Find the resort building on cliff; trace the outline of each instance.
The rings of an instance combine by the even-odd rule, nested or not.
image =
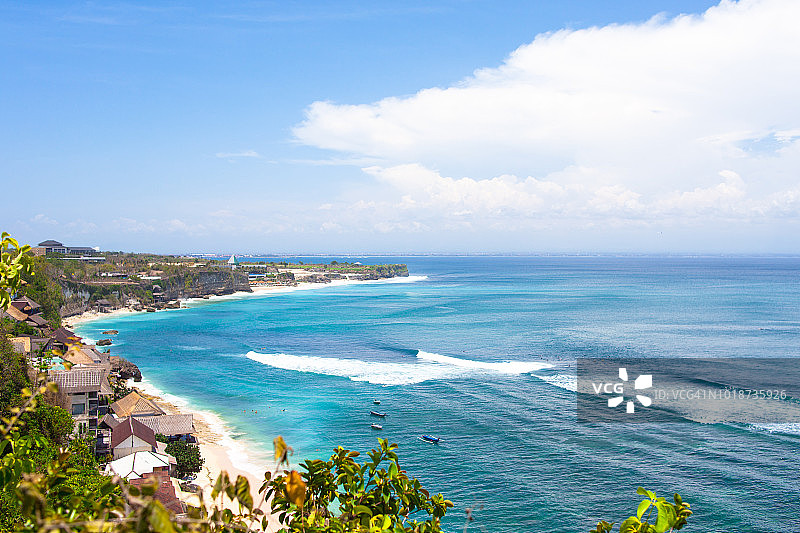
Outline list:
[[[88,366],[86,367],[74,367],[69,370],[50,370],[48,374],[48,380],[57,384],[60,392],[66,396],[66,404],[76,423],[76,431],[80,433],[85,431],[93,436],[96,432],[99,418],[103,417],[106,413],[106,407],[100,403],[102,397],[109,397],[114,394],[108,381],[108,369],[101,366]]]
[[[49,253],[53,253],[65,255],[91,255],[97,253],[99,249],[90,247],[80,246],[66,246],[62,243],[54,240],[45,240],[47,241],[40,242],[37,247],[33,247],[32,251],[34,255],[45,255]]]
[[[25,296],[12,300],[7,310],[0,310],[0,318],[8,318],[40,330],[45,330],[50,328],[49,322],[41,316],[42,308],[38,303],[27,297]]]
[[[170,473],[174,471],[177,464],[176,459],[165,451],[167,444],[156,440],[156,431],[136,418],[130,417],[120,420],[114,419],[110,414],[101,419],[101,426],[111,428],[109,448],[114,460],[139,452],[152,452],[166,455],[171,466]]]
[[[140,451],[157,451],[157,443],[154,431],[131,416],[119,422],[113,429],[111,436],[111,447],[113,458],[118,459]]]
[[[70,346],[81,343],[82,338],[71,331],[63,327],[60,327],[52,333],[51,337],[53,340],[53,347],[62,351],[66,351]]]

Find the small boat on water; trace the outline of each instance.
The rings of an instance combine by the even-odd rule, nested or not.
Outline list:
[[[383,429],[381,425],[373,423],[372,425],[371,423],[371,428],[377,430],[381,430]]]
[[[370,411],[370,414],[373,416],[382,417],[380,418],[386,417],[386,413],[383,413],[374,411]]]
[[[380,405],[381,403],[381,401],[379,400],[373,400],[373,403],[376,405]]]
[[[440,438],[428,435],[422,435],[422,440],[432,443],[438,443],[440,442]]]

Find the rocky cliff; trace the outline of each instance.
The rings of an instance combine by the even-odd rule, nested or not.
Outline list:
[[[200,297],[207,295],[223,295],[241,291],[252,292],[247,275],[241,272],[222,270],[213,270],[209,271],[193,271],[179,274],[156,282],[163,291],[163,300],[171,300]]]
[[[156,307],[162,307],[169,301],[209,295],[223,295],[241,291],[252,292],[247,275],[242,272],[227,270],[187,270],[156,280],[127,281],[114,284],[105,283],[59,280],[64,299],[60,311],[62,317],[76,315],[93,308],[93,303],[102,298],[107,300],[113,308],[123,307],[131,297],[147,306],[153,305],[155,300]]]
[[[117,372],[122,379],[129,379],[133,378],[135,382],[139,382],[143,379],[139,369],[136,365],[125,359],[118,356],[110,356],[110,362],[112,366],[112,371]]]

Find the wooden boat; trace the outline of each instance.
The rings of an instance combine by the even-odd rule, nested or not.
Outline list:
[[[371,428],[377,430],[381,430],[383,429],[381,425],[373,423],[372,425],[371,423]]]
[[[432,443],[438,443],[440,442],[440,438],[431,436],[429,435],[422,435],[422,439],[425,441]]]
[[[373,416],[382,417],[380,418],[386,417],[386,413],[382,413],[374,411],[370,411],[370,414]]]

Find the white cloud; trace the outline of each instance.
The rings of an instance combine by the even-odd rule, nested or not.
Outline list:
[[[800,35],[795,26],[800,17],[800,2],[793,0],[743,0],[739,2],[724,1],[701,15],[544,34],[516,50],[499,67],[482,69],[451,87],[424,89],[409,97],[390,97],[371,104],[351,105],[315,101],[307,110],[305,121],[293,130],[299,142],[343,153],[345,159],[373,158],[381,162],[363,170],[385,185],[389,198],[365,198],[349,207],[364,212],[382,212],[370,203],[401,210],[428,228],[469,218],[490,218],[511,228],[522,220],[539,218],[641,220],[800,217],[800,106],[795,105],[800,83]],[[382,220],[391,228],[390,214]]]
[[[244,150],[246,151],[234,152],[219,152],[215,154],[215,157],[225,159],[251,158],[261,158],[262,156],[257,152],[253,150]]]
[[[54,225],[58,225],[58,221],[55,220],[41,213],[34,216],[30,221],[36,224]]]

